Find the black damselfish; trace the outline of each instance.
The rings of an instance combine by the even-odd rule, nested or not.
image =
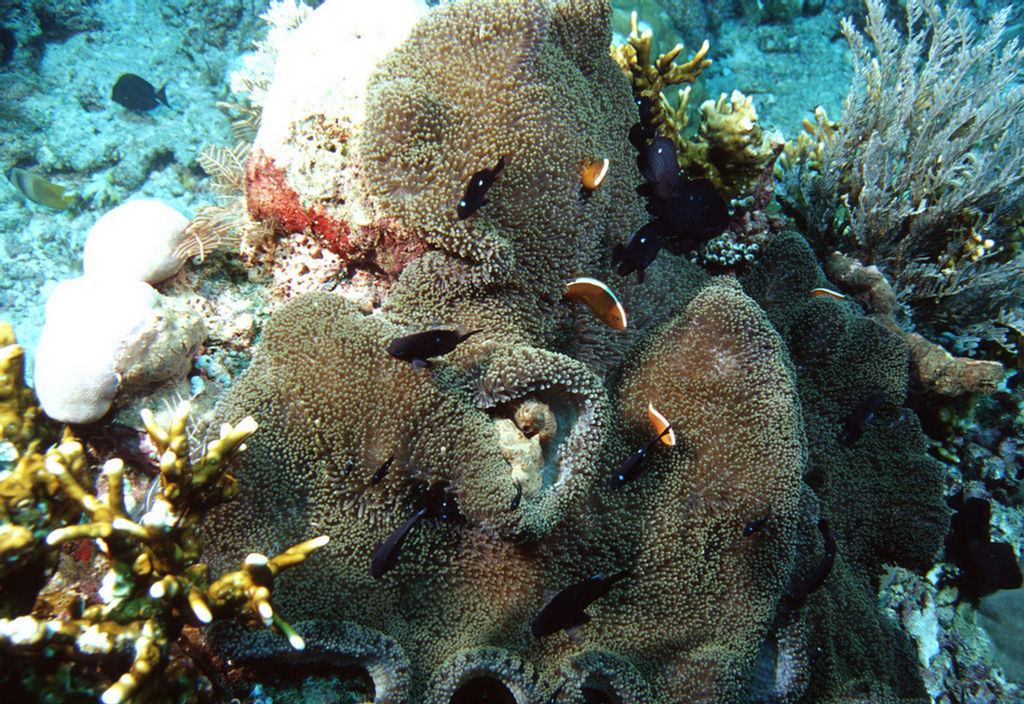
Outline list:
[[[662,244],[670,251],[677,254],[685,253],[723,232],[729,223],[728,207],[710,180],[697,179],[689,182],[678,182],[670,196],[666,198],[651,198],[647,207],[661,224]]]
[[[780,616],[790,617],[794,612],[803,607],[809,596],[824,585],[832,570],[837,552],[837,544],[835,536],[826,520],[820,519],[818,526],[825,542],[824,553],[812,570],[801,579],[792,581],[784,595],[779,606]]]
[[[609,482],[609,488],[616,489],[626,483],[633,480],[641,474],[643,469],[642,462],[654,446],[660,439],[671,431],[671,425],[668,425],[657,435],[636,451],[625,460],[620,467],[617,472],[613,474]]]
[[[838,440],[842,445],[851,446],[861,437],[867,426],[873,419],[876,413],[886,401],[887,397],[885,393],[874,393],[865,398],[850,414],[844,421],[843,428],[839,435]]]
[[[950,531],[946,538],[946,557],[959,568],[956,583],[961,596],[969,598],[980,598],[998,591],[1020,588],[1024,582],[1013,547],[1008,543],[991,541],[990,531],[991,507],[987,500],[972,497],[965,500],[962,494],[956,494],[947,501],[955,511],[950,520]]]
[[[502,156],[493,169],[483,169],[473,174],[464,194],[457,207],[457,215],[459,219],[464,219],[470,216],[479,208],[489,202],[485,197],[486,193],[493,184],[498,174],[504,168],[505,162]]]
[[[372,485],[377,485],[383,480],[394,460],[394,455],[391,455],[377,470],[371,478],[370,483]]]
[[[640,120],[639,124],[644,134],[649,138],[653,137],[655,133],[653,123],[653,107],[650,98],[646,96],[641,95],[634,98],[637,107]]]
[[[114,101],[126,108],[139,112],[151,110],[161,103],[170,108],[165,93],[166,83],[159,90],[155,90],[152,84],[141,77],[131,73],[125,73],[118,78],[113,87],[111,97]]]
[[[634,233],[625,245],[615,245],[612,252],[612,266],[618,265],[617,273],[621,276],[627,276],[637,270],[638,283],[643,283],[645,276],[645,270],[653,261],[660,250],[661,242],[659,233],[660,225],[657,221],[650,221]]]
[[[653,262],[662,246],[677,254],[684,254],[723,232],[729,223],[728,207],[712,183],[706,179],[684,181],[680,173],[675,145],[670,139],[656,135],[650,124],[651,114],[650,102],[643,96],[636,99],[642,121],[632,126],[629,133],[629,142],[638,150],[637,165],[645,181],[635,190],[647,200],[647,209],[655,218],[635,233],[625,245],[616,245],[612,253],[612,265],[620,264],[618,272],[622,276],[638,270],[638,282],[643,283],[646,267]]]
[[[647,180],[647,186],[641,194],[650,196],[655,199],[666,199],[672,197],[681,183],[675,145],[671,140],[665,137],[655,136],[640,152],[637,158],[637,164],[642,176]]]
[[[375,549],[372,555],[369,570],[369,575],[376,580],[381,577],[395,565],[401,547],[410,530],[423,516],[427,512],[427,508],[422,508],[395,529],[382,544]]]
[[[530,623],[531,634],[538,638],[553,634],[560,630],[581,626],[590,620],[590,616],[583,611],[593,602],[608,593],[614,584],[631,575],[627,569],[610,576],[603,573],[567,587],[555,595]]]
[[[460,329],[451,330],[439,329],[416,333],[392,340],[387,347],[387,352],[395,358],[412,363],[414,369],[420,369],[432,366],[428,359],[446,354],[454,350],[456,346],[470,336],[481,331],[475,330],[463,333]]]

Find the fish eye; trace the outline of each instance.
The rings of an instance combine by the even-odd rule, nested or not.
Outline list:
[[[465,207],[466,205],[466,201],[464,200],[460,200],[459,205],[461,207]]]

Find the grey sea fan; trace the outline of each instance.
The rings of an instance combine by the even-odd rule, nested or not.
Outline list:
[[[1021,195],[1024,177],[1024,131],[1013,128],[1024,108],[1024,88],[1018,84],[1024,55],[1017,41],[1003,42],[1009,7],[997,13],[979,39],[969,12],[953,3],[944,14],[935,0],[910,0],[907,4],[907,39],[885,16],[881,0],[868,0],[867,32],[874,45],[873,53],[848,19],[842,28],[854,54],[854,77],[838,132],[823,150],[825,188],[839,195],[849,212],[850,236],[865,258],[899,280],[901,263],[923,255],[937,258],[973,233],[991,231],[994,218],[1003,213]]]
[[[1024,253],[1007,262],[996,261],[993,257],[966,263],[955,271],[941,271],[933,263],[916,262],[907,266],[903,273],[903,285],[896,291],[898,299],[905,310],[909,310],[919,331],[935,339],[941,339],[957,354],[972,352],[982,340],[993,340],[1012,353],[1020,353],[1013,331],[1024,331]]]
[[[1024,135],[1019,118],[1024,112],[1024,51],[1017,39],[1005,40],[1009,7],[997,12],[982,31],[967,10],[955,3],[944,9],[936,0],[907,0],[905,34],[886,17],[882,0],[867,0],[866,34],[861,34],[848,19],[841,26],[852,50],[854,75],[838,126],[820,123],[813,138],[822,148],[814,167],[802,166],[789,183],[792,197],[806,216],[808,234],[820,250],[837,247],[880,269],[899,293],[915,324],[927,329],[966,329],[966,325],[994,330],[1004,310],[1013,318],[1014,305],[1005,297],[1022,297],[1013,272],[1020,272],[1020,261],[1012,260],[1000,221],[1024,196]]]

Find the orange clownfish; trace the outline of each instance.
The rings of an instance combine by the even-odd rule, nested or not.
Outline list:
[[[567,286],[563,296],[571,300],[587,304],[595,315],[607,325],[616,330],[624,330],[628,324],[625,310],[612,291],[601,281],[587,277],[581,277],[570,282]]]

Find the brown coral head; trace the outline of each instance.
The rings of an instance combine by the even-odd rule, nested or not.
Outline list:
[[[800,402],[783,343],[757,304],[730,277],[718,277],[704,286],[677,317],[650,336],[634,366],[627,371],[620,390],[622,412],[629,428],[651,437],[647,409],[650,402],[674,423],[678,444],[661,451],[658,464],[639,491],[651,491],[654,481],[658,499],[645,518],[648,529],[637,556],[638,572],[655,571],[665,564],[686,565],[673,570],[674,589],[688,598],[674,601],[652,582],[638,581],[638,598],[665,609],[659,619],[653,606],[637,618],[651,618],[651,627],[666,633],[663,623],[676,609],[685,608],[688,623],[674,637],[690,644],[678,649],[678,667],[670,666],[665,673],[671,701],[717,701],[735,685],[735,672],[761,648],[762,626],[772,616],[794,558],[792,542],[805,454]],[[716,584],[714,598],[698,597],[706,584]],[[714,637],[706,636],[707,628],[692,624],[713,624]]]

